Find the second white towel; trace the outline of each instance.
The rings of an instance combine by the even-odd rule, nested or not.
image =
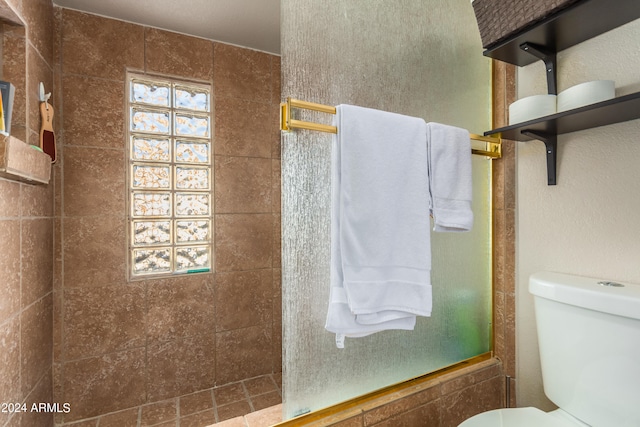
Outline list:
[[[427,143],[426,123],[422,119],[349,105],[341,105],[337,107],[336,121],[339,131],[333,142],[332,167],[332,210],[331,299],[326,326],[327,330],[346,336],[361,336],[387,329],[412,329],[415,324],[415,315],[430,316],[432,305],[430,274],[431,267]]]
[[[427,123],[430,189],[431,197],[431,209],[434,220],[434,231],[443,232],[462,232],[471,230],[473,223],[472,198],[472,171],[471,148],[469,134],[467,130],[453,126],[436,123]]]

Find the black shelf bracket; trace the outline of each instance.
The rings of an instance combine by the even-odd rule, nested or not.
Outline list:
[[[548,185],[556,185],[556,176],[557,154],[557,135],[544,132],[526,129],[521,131],[521,133],[529,137],[542,141],[546,147],[547,171],[548,181]]]
[[[545,47],[532,43],[526,42],[519,45],[520,49],[536,57],[544,62],[547,73],[547,78],[548,94],[557,95],[557,76],[556,78],[557,71],[556,52],[549,51]]]

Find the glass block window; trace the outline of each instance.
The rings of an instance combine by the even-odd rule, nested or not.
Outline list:
[[[212,259],[212,194],[210,86],[168,79],[159,79],[142,75],[128,74],[128,103],[127,107],[129,152],[129,222],[130,274],[132,278],[145,276],[210,271]]]

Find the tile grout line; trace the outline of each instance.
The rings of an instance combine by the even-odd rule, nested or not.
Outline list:
[[[219,421],[218,406],[215,397],[214,388],[211,388],[211,397],[213,405],[214,417],[214,419],[216,423],[221,422]]]
[[[254,412],[255,410],[250,396],[247,388],[245,384],[245,381],[241,381],[241,384],[243,389],[250,408],[250,412]]]

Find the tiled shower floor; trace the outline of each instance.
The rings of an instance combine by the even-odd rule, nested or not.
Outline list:
[[[281,386],[281,373],[257,377],[178,397],[88,419],[63,424],[63,427],[197,427],[203,427],[222,423],[219,427],[263,427],[280,421],[265,423],[276,418],[282,401]]]

